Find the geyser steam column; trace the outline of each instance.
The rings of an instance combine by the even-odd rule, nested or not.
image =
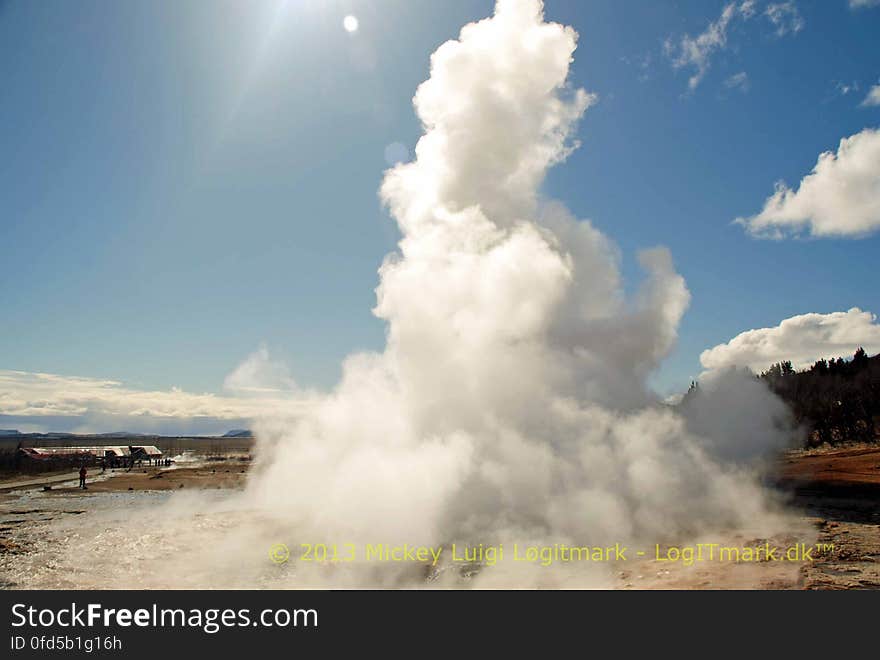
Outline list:
[[[576,221],[560,204],[539,204],[538,191],[548,168],[564,160],[577,145],[570,140],[573,127],[594,97],[565,85],[578,35],[571,28],[545,22],[539,0],[499,0],[494,17],[463,27],[458,40],[445,43],[432,55],[430,78],[419,87],[413,103],[426,131],[417,144],[415,160],[388,170],[380,193],[403,232],[398,251],[381,265],[376,314],[388,323],[386,351],[352,355],[345,361],[341,383],[297,421],[267,420],[259,427],[261,463],[249,491],[267,507],[273,507],[303,541],[435,544],[490,541],[527,542],[543,539],[599,544],[661,540],[717,524],[737,524],[763,512],[759,489],[709,457],[681,417],[652,401],[643,380],[671,348],[690,296],[667,251],[659,247],[640,255],[648,277],[633,302],[624,300],[614,246],[587,221]]]

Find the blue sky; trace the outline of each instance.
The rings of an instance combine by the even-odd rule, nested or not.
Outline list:
[[[491,14],[493,2],[392,0],[257,2],[80,2],[0,2],[0,138],[4,157],[0,189],[3,271],[0,281],[0,370],[119,381],[136,390],[220,392],[227,375],[262,344],[287,365],[299,385],[329,389],[339,377],[341,360],[355,349],[382,349],[385,327],[371,314],[381,259],[396,248],[397,230],[376,196],[391,143],[413,147],[421,132],[410,102],[427,73],[430,53],[467,23]],[[846,0],[797,0],[780,25],[770,19],[767,1],[726,25],[723,44],[708,52],[703,78],[691,89],[694,64],[674,65],[682,37],[700,35],[723,14],[724,2],[547,1],[546,18],[572,26],[581,34],[570,83],[599,95],[579,126],[580,149],[550,173],[543,190],[618,242],[628,289],[638,284],[637,249],[666,244],[693,295],[675,350],[652,380],[662,394],[679,390],[702,371],[699,354],[749,329],[772,327],[795,315],[880,309],[877,269],[878,232],[853,237],[755,238],[732,220],[758,214],[778,179],[795,188],[825,150],[835,151],[841,139],[880,125],[880,108],[863,102],[880,79],[880,7],[851,8]],[[76,428],[75,412],[47,422],[0,413],[0,427]],[[360,29],[350,34],[342,26],[345,15],[357,15]]]

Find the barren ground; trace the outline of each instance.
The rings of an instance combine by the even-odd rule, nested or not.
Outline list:
[[[811,452],[789,455],[779,468],[780,484],[792,492],[794,503],[801,508],[816,526],[819,534],[818,543],[834,544],[834,551],[802,567],[799,584],[808,589],[880,588],[880,447]]]
[[[680,563],[659,562],[651,556],[615,568],[616,587],[627,589],[742,589],[880,589],[880,448],[859,447],[829,451],[791,452],[780,460],[774,479],[775,485],[795,512],[800,531],[807,530],[810,543],[824,549],[805,562],[699,562],[687,567]],[[139,507],[166,500],[171,491],[233,489],[242,488],[249,463],[233,459],[190,466],[150,467],[110,472],[90,471],[87,490],[77,489],[75,473],[30,476],[20,475],[0,481],[0,588],[41,588],[44,583],[24,576],[38,568],[45,573],[64,568],[52,565],[51,549],[54,543],[64,543],[72,521],[92,515],[91,502],[119,497],[119,506],[130,506],[132,497],[147,498],[136,502]],[[723,544],[755,548],[767,544],[784,547],[806,538],[788,530],[783,530],[768,539],[741,531],[722,540]],[[76,581],[61,584],[78,587]]]

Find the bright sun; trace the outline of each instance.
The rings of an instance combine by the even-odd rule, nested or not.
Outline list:
[[[357,32],[359,24],[357,17],[353,15],[346,15],[343,21],[343,26],[346,31],[350,33]]]

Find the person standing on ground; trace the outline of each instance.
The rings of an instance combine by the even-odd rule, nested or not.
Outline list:
[[[87,470],[85,465],[83,464],[79,471],[79,487],[86,490],[86,480]]]

